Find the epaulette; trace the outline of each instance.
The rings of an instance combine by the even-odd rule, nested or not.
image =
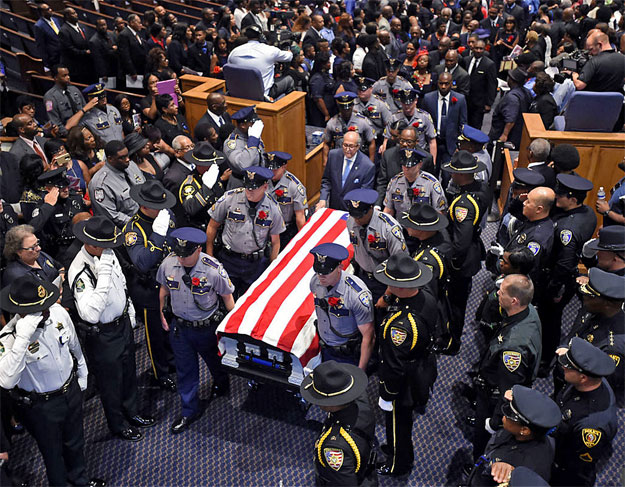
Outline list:
[[[278,204],[278,203],[273,194],[274,193],[269,193],[267,192],[265,193],[268,198],[275,203]]]
[[[381,212],[379,212],[378,215],[380,219],[389,225],[393,227],[397,225],[397,223],[392,221],[388,215],[388,214]]]
[[[382,76],[384,77],[379,78],[374,84],[380,81],[382,81],[387,79],[387,76]]]
[[[402,109],[399,109],[392,113],[393,116],[399,114],[403,114]]]
[[[438,182],[438,180],[431,174],[425,171],[421,171],[421,173],[420,174],[426,179],[432,182]]]
[[[358,118],[366,119],[366,117],[359,112],[354,112],[353,115]]]
[[[405,78],[400,75],[397,75],[396,80],[404,81],[404,82],[408,83],[408,82]]]
[[[216,269],[220,268],[219,267],[219,264],[213,260],[212,260],[210,256],[204,256],[203,258],[202,256],[201,262],[206,265],[208,265]]]
[[[380,101],[385,103],[385,100],[378,95],[377,94],[373,94],[373,96],[374,98],[379,100]]]
[[[391,178],[389,182],[392,181],[394,181],[398,179],[403,176],[403,173],[401,172],[397,174]]]
[[[292,173],[288,172],[286,172],[285,175],[286,178],[290,180],[299,185],[301,183]]]
[[[223,195],[226,196],[227,196],[240,193],[244,191],[244,189],[243,187],[239,187],[231,190],[225,191],[227,192]]]
[[[356,291],[358,292],[362,292],[363,290],[354,280],[352,277],[347,276],[345,279],[346,284],[347,284],[351,287]]]

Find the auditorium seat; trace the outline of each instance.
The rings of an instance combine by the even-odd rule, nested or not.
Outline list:
[[[575,92],[572,96],[564,114],[554,118],[554,129],[560,131],[601,132],[611,132],[617,120],[623,105],[623,95],[616,92]]]
[[[262,77],[260,72],[257,68],[236,66],[229,64],[223,65],[223,72],[226,85],[226,89],[229,96],[260,101],[264,101],[264,87]]]

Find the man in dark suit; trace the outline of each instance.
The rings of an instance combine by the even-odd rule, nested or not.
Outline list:
[[[74,9],[70,7],[63,10],[64,23],[59,32],[59,38],[61,46],[61,62],[67,66],[72,74],[73,79],[77,82],[82,83],[89,84],[94,81],[94,73],[91,52],[89,48],[89,43],[84,30],[80,25],[78,21],[78,15]]]
[[[311,44],[316,46],[317,42],[323,39],[320,33],[324,26],[324,21],[322,15],[313,15],[311,18],[311,26],[306,33],[304,37],[303,44]]]
[[[44,153],[43,146],[48,139],[36,135],[39,129],[33,118],[26,114],[19,114],[14,116],[12,122],[13,126],[17,131],[19,136],[13,144],[9,152],[14,155],[17,160],[18,164],[22,157],[27,154],[37,154],[45,163],[49,162]]]
[[[434,50],[429,52],[430,64],[431,69],[439,65],[444,64],[445,57],[447,53],[451,47],[451,38],[446,36],[439,41],[438,48]]]
[[[0,179],[0,189],[1,199],[5,202],[11,204],[19,202],[21,194],[21,181],[19,169],[19,161],[15,155],[6,151],[0,151],[0,171],[2,175]]]
[[[89,43],[90,49],[93,55],[93,59],[95,71],[95,76],[98,79],[103,78],[105,82],[110,78],[116,78],[119,73],[119,63],[117,53],[117,45],[113,37],[112,33],[108,32],[107,27],[106,19],[97,19],[96,24],[96,33],[90,38]]]
[[[457,92],[465,96],[468,96],[470,88],[470,79],[468,74],[458,63],[458,52],[454,49],[450,49],[445,56],[445,64],[436,66],[431,71],[439,77],[444,72],[449,72],[452,76],[452,88]]]
[[[145,71],[147,48],[147,44],[145,40],[141,38],[141,33],[142,25],[139,16],[135,14],[130,14],[127,19],[128,25],[120,33],[118,37],[118,50],[122,68],[122,73],[131,76],[132,80],[136,80],[137,75],[143,75]]]
[[[180,187],[187,177],[194,172],[195,168],[183,159],[187,152],[192,152],[194,148],[193,142],[187,137],[183,135],[179,135],[172,140],[172,147],[175,153],[176,158],[169,167],[163,179],[163,185],[176,196],[176,204],[172,209],[176,218],[176,225],[184,225],[188,223],[188,218],[180,200],[179,196]]]
[[[265,30],[265,26],[262,20],[263,20],[261,16],[263,15],[261,4],[259,0],[251,0],[249,4],[249,11],[243,18],[241,22],[241,26],[240,30],[243,32],[247,27],[254,25],[258,26],[261,30]]]
[[[505,0],[503,12],[504,22],[507,17],[511,16],[515,18],[517,23],[517,29],[522,30],[525,26],[525,12],[523,8],[517,4],[515,0]]]
[[[206,112],[197,123],[196,127],[202,124],[207,124],[215,129],[218,134],[221,127],[225,124],[231,124],[232,122],[230,115],[226,112],[226,101],[224,96],[221,93],[213,92],[208,95],[206,102],[207,104],[207,108]]]
[[[467,109],[465,97],[461,94],[451,90],[452,84],[452,75],[449,73],[442,73],[438,79],[438,90],[425,95],[424,99],[423,108],[430,114],[437,129],[437,158],[435,176],[443,164],[449,161],[456,148],[456,144],[458,137],[462,130],[462,126],[467,122]],[[447,187],[445,183],[443,187]]]
[[[52,9],[46,3],[42,3],[38,8],[40,16],[39,20],[35,23],[33,28],[37,49],[41,55],[45,66],[51,68],[60,62],[61,50],[61,46],[59,37],[59,33],[61,28],[61,22],[56,18],[52,17]]]
[[[470,90],[467,98],[468,118],[468,124],[473,127],[480,129],[482,125],[484,114],[490,111],[496,97],[497,91],[497,71],[494,62],[484,55],[485,49],[485,44],[483,40],[479,39],[474,42],[469,58],[465,61],[470,81]]]
[[[206,31],[196,27],[194,38],[195,42],[189,46],[187,53],[187,66],[192,69],[200,73],[200,75],[207,76],[211,75],[211,60],[214,47],[212,43],[206,40]]]
[[[498,30],[504,26],[503,18],[500,14],[499,8],[495,5],[490,5],[488,12],[488,17],[484,19],[479,23],[481,28],[489,31],[489,40],[492,45],[495,40]]]
[[[457,24],[451,20],[452,12],[451,8],[446,7],[441,10],[440,18],[446,26],[445,29],[445,35],[451,37],[455,33],[460,33],[461,26]]]
[[[332,149],[329,153],[327,162],[322,179],[320,199],[316,209],[328,207],[334,209],[349,211],[343,198],[344,195],[353,189],[364,188],[374,189],[375,167],[372,161],[359,150],[361,143],[359,134],[354,131],[348,131],[343,138],[343,148]]]

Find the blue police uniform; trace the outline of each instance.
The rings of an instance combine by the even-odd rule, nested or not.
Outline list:
[[[182,416],[188,418],[198,417],[201,413],[198,394],[199,388],[199,371],[198,354],[205,361],[213,377],[213,385],[221,385],[227,382],[227,375],[220,370],[215,331],[220,316],[218,296],[225,296],[233,293],[234,287],[222,265],[213,257],[201,252],[197,261],[191,269],[183,267],[176,254],[170,254],[159,267],[156,279],[160,285],[168,289],[173,317],[170,324],[171,329],[170,338],[176,361],[178,391],[182,401]],[[171,235],[174,240],[174,250],[181,255],[189,255],[207,239],[203,231],[187,227],[173,231]],[[184,252],[185,247],[190,248],[191,252]]]

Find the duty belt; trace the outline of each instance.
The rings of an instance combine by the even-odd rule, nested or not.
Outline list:
[[[208,327],[213,321],[214,314],[218,307],[216,304],[210,311],[210,313],[208,317],[201,320],[186,320],[177,316],[176,315],[176,319],[182,327],[183,326],[193,328],[201,328]]]
[[[116,326],[120,324],[127,318],[128,318],[128,314],[126,310],[125,309],[121,316],[110,322],[104,323],[100,322],[99,325],[108,326]]]
[[[244,260],[252,261],[256,261],[261,259],[265,257],[264,252],[264,248],[249,254],[244,254],[236,252],[224,246],[224,252],[228,255],[234,256],[240,258]]]
[[[59,389],[52,391],[44,393],[40,393],[33,391],[27,391],[20,389],[16,387],[17,392],[22,396],[28,397],[32,400],[48,401],[53,398],[64,394],[68,391],[71,386],[72,382],[76,376],[76,371],[73,369],[68,379]]]

